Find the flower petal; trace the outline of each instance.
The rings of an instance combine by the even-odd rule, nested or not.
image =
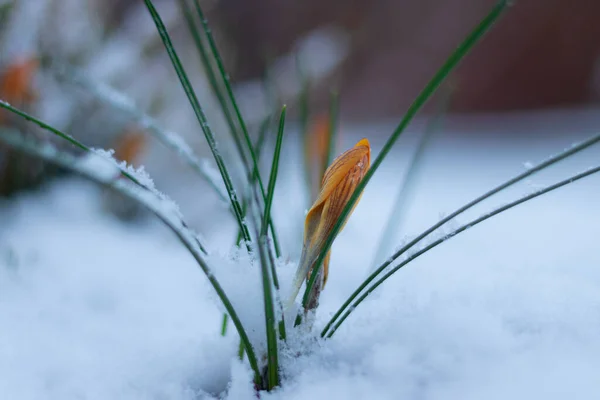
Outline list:
[[[309,275],[320,252],[329,234],[339,219],[343,210],[370,166],[370,145],[367,139],[362,139],[352,148],[337,157],[325,173],[322,182],[322,187],[317,199],[309,211],[306,218],[302,254],[293,284],[291,298],[287,306],[292,305],[305,278]],[[323,282],[327,281],[330,252],[328,252],[324,261],[324,267]],[[357,201],[343,223],[341,230],[345,225],[350,215],[358,203]]]

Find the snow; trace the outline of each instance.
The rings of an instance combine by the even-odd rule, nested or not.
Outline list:
[[[110,181],[115,179],[120,176],[121,170],[118,166],[113,157],[114,152],[110,152],[102,150],[96,150],[98,151],[93,151],[86,154],[79,159],[77,163],[77,168],[90,173],[96,174],[106,181]]]
[[[284,384],[273,392],[260,394],[263,399],[418,399],[593,398],[600,388],[596,373],[600,367],[600,254],[596,248],[600,230],[600,176],[593,176],[521,206],[450,239],[401,270],[357,308],[329,341],[293,331],[280,360]],[[231,322],[227,337],[220,337],[222,307],[203,273],[173,234],[153,218],[126,225],[102,211],[100,188],[71,178],[0,204],[0,394],[9,399],[201,399],[206,398],[255,399],[249,366],[236,360],[238,342]],[[537,162],[589,134],[582,131],[567,137],[547,137],[542,143],[531,138],[493,143],[474,136],[440,135],[431,143],[401,234],[392,243],[401,244],[475,196],[523,170],[522,160]],[[367,188],[361,201],[333,247],[330,276],[314,325],[317,333],[371,270],[379,236],[392,205],[400,170],[406,166],[415,136],[409,134],[400,140],[396,156],[384,163]],[[245,252],[231,249],[233,217],[202,208],[191,227],[203,232],[208,264],[236,307],[260,356],[264,348],[264,322],[259,268]],[[277,268],[284,292],[292,280],[301,246],[303,211],[308,207],[298,188],[302,183],[293,138],[289,135],[273,212],[285,253]],[[546,186],[597,163],[598,148],[593,148],[551,170],[532,177],[532,182]],[[532,190],[525,182],[447,224],[436,236],[441,237],[452,228]],[[374,155],[380,150],[379,132],[392,132],[390,125],[345,127],[345,148],[354,143],[353,133],[371,132]],[[196,208],[202,193],[180,176],[182,189],[177,199],[185,216]]]
[[[159,395],[178,398],[192,398],[189,390],[177,383],[179,379],[203,382],[213,386],[219,372],[209,374],[209,365],[220,361],[198,358],[200,348],[233,352],[234,343],[209,334],[216,326],[219,314],[214,307],[202,308],[210,289],[188,255],[172,240],[165,240],[165,230],[125,227],[110,219],[96,219],[98,204],[93,192],[82,193],[80,184],[71,183],[54,188],[41,199],[27,199],[3,212],[2,219],[7,222],[10,235],[3,229],[3,249],[13,248],[18,265],[11,270],[1,269],[3,286],[0,312],[3,328],[0,392],[13,399],[67,398],[146,398]],[[206,369],[208,374],[193,373],[196,368]],[[39,200],[47,202],[45,210],[39,208]],[[19,224],[18,220],[30,222],[29,227]],[[203,318],[189,318],[198,311]],[[65,254],[71,254],[69,263],[65,262]],[[165,319],[155,319],[153,315],[163,315]],[[92,222],[94,234],[88,234]]]

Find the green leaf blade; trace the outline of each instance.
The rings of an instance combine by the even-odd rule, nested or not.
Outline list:
[[[463,41],[450,56],[413,102],[397,127],[385,144],[369,170],[359,184],[341,213],[340,217],[325,241],[324,245],[315,263],[315,270],[307,284],[303,299],[303,307],[306,309],[310,294],[326,254],[340,230],[343,222],[348,216],[352,208],[356,203],[360,195],[392,148],[396,141],[418,112],[440,85],[472,48],[484,35],[499,18],[508,5],[508,1],[500,0],[489,13]]]
[[[242,208],[235,192],[231,177],[227,169],[223,159],[218,150],[215,139],[206,117],[193,88],[182,65],[165,26],[161,18],[151,0],[144,0],[152,18],[182,86],[197,118],[214,158],[226,188],[238,225],[243,234],[247,249],[250,250],[251,237],[243,217]]]
[[[119,179],[114,179],[101,173],[95,173],[88,168],[82,168],[75,156],[59,150],[48,143],[39,143],[16,133],[5,131],[0,131],[0,141],[10,147],[59,166],[75,173],[93,182],[112,189],[145,207],[163,222],[179,239],[196,261],[198,265],[205,275],[225,308],[238,332],[248,355],[249,363],[255,374],[255,379],[259,384],[261,380],[256,355],[245,329],[230,300],[204,258],[201,244],[198,240],[196,235],[187,229],[185,222],[174,216],[165,212],[157,203],[155,199],[156,195],[143,187],[127,185]]]
[[[454,230],[442,238],[436,240],[408,257],[393,268],[377,281],[362,294],[328,332],[325,337],[330,338],[353,311],[371,293],[397,271],[417,258],[422,255],[459,234],[472,228],[482,222],[510,209],[540,196],[562,187],[580,180],[593,174],[600,172],[600,166],[596,166],[576,175],[522,197],[514,201],[497,208],[465,224]]]
[[[401,248],[390,257],[375,270],[369,276],[350,296],[333,316],[323,330],[321,335],[324,337],[327,331],[335,321],[350,305],[353,300],[381,273],[395,260],[426,237],[454,218],[494,195],[508,188],[530,176],[551,166],[586,149],[595,144],[600,142],[600,133],[555,155],[490,190],[459,208],[442,219],[423,232]]]
[[[231,121],[231,127],[233,136],[248,173],[249,181],[252,182],[252,177],[256,178],[263,201],[266,201],[266,195],[258,164],[258,158],[254,150],[247,126],[241,113],[231,86],[229,76],[226,71],[219,51],[217,47],[206,17],[198,0],[194,0],[195,9],[200,19],[203,29],[226,91],[227,96],[233,109],[246,144],[246,147],[252,161],[251,166],[246,159],[244,151],[241,146],[240,142],[239,134]],[[277,257],[281,256],[281,252],[275,227],[271,218],[269,222],[275,250]],[[222,107],[224,112],[229,112],[224,100],[224,96],[218,89],[218,85],[215,84],[215,91],[221,93],[219,96],[223,97]]]

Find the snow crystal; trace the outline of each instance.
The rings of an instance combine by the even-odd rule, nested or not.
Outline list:
[[[153,180],[146,172],[143,165],[137,169],[123,161],[119,161],[114,158],[114,150],[92,149],[91,153],[84,157],[82,162],[78,162],[76,166],[81,168],[83,172],[86,172],[106,183],[111,183],[124,191],[133,195],[155,211],[159,213],[175,226],[183,229],[182,216],[178,205],[167,196],[155,188]],[[116,179],[121,171],[125,171],[139,182],[143,189],[130,186],[122,181],[112,181]],[[190,243],[195,243],[195,240],[191,240]],[[89,161],[95,159],[101,161]]]
[[[114,158],[114,150],[96,149],[92,149],[93,153],[102,158],[113,164],[117,168],[122,171],[126,172],[132,176],[143,186],[151,190],[155,190],[154,183],[151,177],[148,175],[143,166],[141,166],[137,169],[125,161],[120,161]]]
[[[91,152],[86,154],[77,161],[75,167],[83,171],[97,176],[106,181],[110,181],[116,179],[121,174],[121,170],[117,167],[116,163],[112,162],[104,156],[97,152]]]

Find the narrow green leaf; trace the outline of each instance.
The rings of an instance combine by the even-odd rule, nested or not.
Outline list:
[[[258,137],[254,146],[258,161],[260,159],[266,136],[266,134],[268,131],[271,119],[269,116],[264,119],[259,128]],[[248,199],[244,197],[242,204],[243,215],[246,215],[248,204]],[[236,239],[236,245],[239,247],[243,238],[241,230],[238,230],[238,235]],[[227,329],[227,323],[228,322],[224,321],[223,328],[223,336],[225,336]],[[256,181],[254,176],[251,185]],[[243,356],[243,347],[241,355],[240,360]],[[226,316],[224,314],[224,319]]]
[[[3,108],[31,122],[61,138],[87,153],[93,152],[90,148],[71,136],[59,130],[37,118],[17,108],[2,100],[0,100],[0,108]],[[128,179],[140,186],[145,187],[133,175],[121,169],[121,174]]]
[[[230,109],[224,96],[220,88],[205,45],[200,35],[200,31],[197,29],[191,9],[188,4],[187,0],[178,0],[180,7],[193,40],[197,49],[211,88],[221,107],[221,110],[229,127],[232,134],[238,145],[240,144],[239,139],[236,133],[236,127]],[[244,153],[242,152],[241,156],[245,157]]]
[[[270,117],[266,117],[260,127],[257,140],[255,144],[255,152],[259,161],[260,159],[266,135],[268,130],[271,118]],[[269,258],[273,279],[276,289],[279,289],[279,284],[275,268],[275,260],[270,251],[269,254]],[[283,317],[279,324],[280,339],[285,340],[286,338],[285,323]],[[244,214],[246,213],[248,205],[248,200],[244,197],[243,206]],[[242,238],[241,232],[239,232],[236,242],[239,247]],[[240,347],[239,354],[239,358],[243,359],[243,347]],[[251,185],[257,177],[253,176]],[[281,309],[281,302],[278,300]],[[226,331],[226,325],[224,327]]]
[[[205,34],[211,49],[212,54],[215,60],[230,102],[233,107],[238,124],[241,129],[246,146],[252,160],[252,174],[249,174],[249,182],[251,178],[255,174],[263,201],[267,200],[259,168],[257,159],[247,127],[239,109],[238,105],[229,80],[229,76],[225,70],[223,62],[217,47],[207,20],[198,0],[194,0],[195,7],[201,22]],[[272,220],[269,220],[275,250],[277,257],[281,256],[277,234]],[[240,148],[240,154],[244,154],[244,150]]]
[[[238,348],[238,357],[240,361],[242,361],[244,357],[245,352],[244,347],[244,345],[242,341],[240,340]]]
[[[295,327],[299,326],[302,322],[303,321],[302,314],[300,313],[298,313],[295,319],[294,323],[294,327]]]
[[[153,118],[136,107],[134,101],[123,93],[110,86],[92,79],[85,74],[70,66],[52,61],[51,65],[58,79],[64,80],[85,90],[99,100],[113,108],[130,116],[143,130],[147,131],[162,144],[176,154],[196,172],[213,190],[222,201],[229,202],[228,196],[224,192],[219,184],[191,148],[182,137],[174,132],[168,132]]]
[[[276,143],[268,186],[267,195],[260,236],[266,243],[268,239],[267,237],[268,223],[270,218],[272,202],[273,200],[278,172],[280,155],[283,138],[286,112],[286,106],[284,105],[281,112]],[[273,282],[277,292],[277,302],[279,306],[281,314],[281,318],[279,322],[279,328],[280,336],[284,341],[286,338],[285,321],[283,312],[283,308],[279,294],[279,290],[280,288],[275,265],[276,260],[272,257],[270,257],[271,274]]]
[[[260,237],[264,236],[267,241],[268,222],[271,220],[271,210],[278,172],[281,147],[283,138],[286,110],[286,106],[284,105],[281,112],[277,137],[272,164],[265,206],[261,228]],[[272,275],[274,284],[277,289],[279,289],[279,283],[278,281],[274,263],[275,260],[272,260]]]
[[[264,236],[259,238],[259,252],[262,276],[263,278],[263,290],[266,334],[267,336],[267,381],[266,386],[267,390],[271,390],[279,384],[278,349],[276,320],[274,306],[274,302],[270,272],[268,266],[268,261],[266,251],[267,244]]]
[[[281,112],[280,117],[276,142],[268,186],[268,189],[260,235],[265,237],[265,240],[268,240],[268,233],[269,221],[271,221],[271,210],[278,173],[280,155],[283,138],[286,112],[286,106],[284,105]],[[269,254],[270,258],[272,277],[275,288],[279,291],[279,283],[275,267],[275,260],[271,253]]]
[[[256,155],[258,161],[260,161],[263,148],[267,132],[268,132],[271,119],[270,117],[266,117],[261,124],[259,129],[258,136],[257,140],[254,146]],[[249,198],[246,195],[243,199],[242,205],[243,215],[246,215],[248,207]],[[240,230],[236,241],[237,246],[239,246],[243,238]],[[256,180],[256,176],[253,176],[250,183],[251,186],[255,184]]]
[[[303,299],[303,306],[306,310],[309,297],[325,257],[340,229],[363,190],[379,167],[401,134],[414,117],[449,74],[498,19],[508,4],[507,0],[500,0],[491,11],[465,39],[450,56],[410,106],[400,123],[383,147],[381,151],[366,174],[353,193],[332,230],[328,236],[315,263],[315,270],[307,284]]]
[[[268,225],[274,194],[278,173],[280,153],[283,138],[286,110],[286,106],[284,105],[281,112],[277,137],[272,164],[269,182],[268,184],[267,195],[261,230],[261,236],[267,236]]]
[[[575,175],[557,183],[536,191],[517,200],[495,209],[465,224],[454,230],[444,237],[436,240],[422,249],[413,254],[393,268],[371,286],[363,295],[358,298],[329,332],[326,337],[330,338],[339,327],[360,303],[381,284],[397,271],[421,255],[431,250],[440,244],[471,228],[488,219],[521,204],[547,193],[584,178],[600,171],[600,165],[586,171]]]
[[[85,145],[81,143],[71,136],[55,128],[31,115],[12,106],[8,103],[0,99],[0,107],[1,107],[31,122],[63,139],[82,150],[90,153],[91,149]]]
[[[239,202],[230,176],[222,157],[219,152],[211,129],[192,86],[177,54],[164,24],[162,21],[151,0],[144,0],[154,22],[183,88],[198,120],[205,136],[218,168],[226,188],[238,225],[243,234],[247,249],[250,251],[250,247],[251,237],[243,217],[241,204]]]
[[[255,146],[255,150],[258,160],[260,160],[265,138],[271,121],[271,117],[266,117],[260,127],[257,140]],[[274,283],[276,288],[279,290],[279,284],[275,268],[275,259],[269,251],[269,256]],[[286,336],[284,323],[283,319],[280,323],[280,335],[284,341]],[[278,133],[278,142],[279,140],[279,135],[283,135],[283,127],[284,121],[280,120],[280,130]],[[248,205],[246,197],[243,202],[244,215],[246,213]],[[278,160],[280,148],[278,151],[277,146],[281,146],[281,143],[279,143],[276,147],[275,153]],[[240,231],[239,233],[236,242],[238,246],[242,238]],[[281,113],[285,113],[283,109]],[[254,175],[253,180],[256,179]],[[284,119],[285,115],[283,115]]]
[[[258,249],[263,288],[263,292],[265,319],[265,324],[267,340],[267,377],[265,387],[268,391],[279,385],[278,346],[276,316],[274,304],[275,298],[273,291],[273,283],[276,279],[275,262],[274,256],[270,252],[267,233],[270,210],[272,202],[272,195],[275,188],[278,166],[279,155],[281,147],[285,117],[285,105],[281,115],[277,142],[274,154],[273,166],[271,170],[269,185],[269,196],[265,205],[264,213],[251,209],[249,214],[252,219],[255,233],[258,238]],[[263,215],[262,224],[259,220],[258,215]],[[285,332],[281,333],[285,336]],[[281,304],[279,300],[280,309]]]
[[[237,314],[225,292],[211,270],[202,253],[196,235],[186,228],[186,224],[179,217],[166,213],[157,200],[156,194],[142,187],[134,187],[121,180],[112,178],[100,173],[95,173],[88,168],[79,167],[78,160],[75,156],[59,150],[48,143],[42,143],[12,132],[0,131],[0,141],[17,150],[39,158],[78,174],[83,177],[113,190],[145,207],[163,222],[178,238],[194,258],[200,268],[206,276],[226,310],[235,326],[247,352],[250,365],[255,373],[255,381],[260,384],[261,379],[256,356],[246,332]]]
[[[267,344],[267,379],[262,387],[271,390],[279,384],[278,349],[276,317],[274,306],[274,299],[272,283],[271,270],[269,267],[268,250],[267,252],[268,244],[266,235],[260,235],[259,228],[259,224],[253,224],[255,233],[258,238],[258,248],[263,290],[263,298],[265,317],[265,324]]]
[[[178,0],[179,4],[187,25],[199,54],[206,75],[213,93],[217,99],[226,122],[229,128],[230,133],[243,166],[247,177],[251,181],[253,181],[251,172],[252,168],[242,144],[242,140],[234,121],[231,111],[221,87],[220,87],[211,61],[208,56],[208,52],[205,44],[200,35],[200,31],[196,26],[192,12],[187,0]],[[242,207],[242,215],[245,216],[247,211],[246,199],[244,197]]]
[[[441,127],[442,121],[448,108],[450,101],[450,89],[448,89],[441,99],[440,104],[435,114],[426,124],[424,132],[418,144],[414,154],[395,199],[390,217],[386,220],[386,225],[381,235],[373,263],[373,270],[377,264],[385,255],[392,245],[392,240],[397,236],[397,232],[401,229],[410,205],[422,167],[424,155],[434,135]]]
[[[222,318],[221,335],[221,336],[225,336],[227,331],[228,321],[229,317],[227,313],[224,313]]]
[[[279,284],[275,267],[275,259],[267,243],[268,239],[267,234],[269,223],[270,213],[276,181],[285,122],[285,112],[286,108],[284,105],[281,114],[278,133],[268,189],[268,195],[259,232],[256,233],[259,238],[259,249],[261,269],[263,276],[263,291],[265,298],[265,315],[267,319],[267,332],[268,348],[270,352],[268,356],[269,363],[275,362],[273,367],[270,363],[268,367],[269,373],[269,382],[277,382],[277,354],[273,356],[272,352],[277,352],[276,333],[269,331],[270,323],[275,320],[275,314],[270,314],[274,299],[271,289],[271,279],[276,289],[275,298],[281,313],[281,319],[278,324],[279,332],[279,336],[282,340],[286,340],[285,320],[279,294]],[[256,144],[257,148],[256,154],[260,156],[260,150],[268,125],[268,120],[263,124],[264,128],[260,133]],[[243,358],[243,348],[240,347],[239,358]],[[271,268],[267,268],[267,262]],[[255,227],[260,226],[255,223]],[[276,338],[274,342],[272,336]],[[273,329],[276,329],[273,323]],[[273,372],[276,376],[272,376]]]
[[[285,341],[287,340],[287,336],[285,322],[285,317],[283,311],[282,304],[280,298],[276,299],[276,300],[280,306],[281,312],[281,318],[278,324],[279,335],[279,339]]]
[[[344,303],[331,319],[325,327],[322,333],[322,337],[330,327],[351,303],[367,286],[371,282],[391,264],[395,260],[426,237],[454,218],[478,204],[497,193],[548,167],[585,149],[600,141],[600,133],[585,141],[573,146],[542,162],[492,189],[454,211],[426,230],[412,240],[396,252],[385,262],[369,275]]]

